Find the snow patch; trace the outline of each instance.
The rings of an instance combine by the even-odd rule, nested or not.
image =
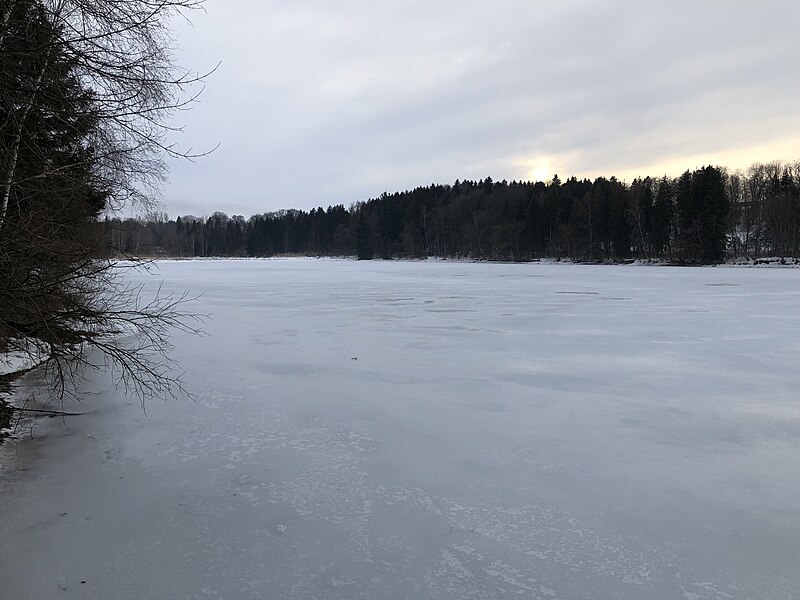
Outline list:
[[[0,354],[0,376],[10,375],[16,373],[29,370],[46,361],[48,357],[47,348],[45,344],[32,338],[26,338],[24,339],[13,339],[8,341],[8,346],[12,349]]]

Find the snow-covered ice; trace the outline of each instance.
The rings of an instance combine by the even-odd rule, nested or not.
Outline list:
[[[788,599],[800,596],[800,271],[742,269],[285,260],[160,263],[165,288],[204,294],[195,310],[214,313],[205,337],[175,336],[176,352],[197,399],[148,404],[146,415],[101,375],[90,382],[81,418],[37,420],[32,437],[0,448],[0,532],[0,597],[16,600],[72,599],[424,598],[461,600],[494,598],[675,600]]]
[[[0,376],[13,374],[31,369],[36,366],[45,361],[48,357],[47,350],[44,344],[35,340],[28,338],[29,339],[14,340],[15,349],[4,352],[0,352]]]

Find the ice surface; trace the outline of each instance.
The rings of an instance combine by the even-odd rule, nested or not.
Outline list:
[[[214,313],[204,338],[175,336],[176,354],[198,399],[149,404],[146,416],[99,375],[82,405],[85,417],[38,420],[32,437],[1,449],[0,504],[3,520],[0,554],[0,596],[5,600],[90,599],[413,598],[660,599],[786,599],[800,597],[800,270],[330,261],[209,261],[159,264],[166,288],[204,294],[196,310]]]

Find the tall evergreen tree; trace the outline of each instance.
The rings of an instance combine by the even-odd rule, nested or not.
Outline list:
[[[373,258],[373,252],[372,245],[370,241],[370,233],[366,218],[364,216],[363,212],[359,212],[356,230],[356,252],[358,260],[368,260]]]

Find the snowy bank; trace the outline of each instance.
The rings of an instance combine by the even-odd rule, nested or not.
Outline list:
[[[39,341],[31,338],[13,339],[6,342],[6,351],[0,354],[0,384],[5,384],[44,363],[49,357],[46,345]],[[10,393],[4,387],[0,387],[0,442],[13,434],[12,421],[14,411],[9,400]]]
[[[9,350],[0,354],[0,377],[10,378],[28,371],[45,362],[49,357],[45,344],[32,338],[27,338],[23,339],[13,339],[8,342]]]

